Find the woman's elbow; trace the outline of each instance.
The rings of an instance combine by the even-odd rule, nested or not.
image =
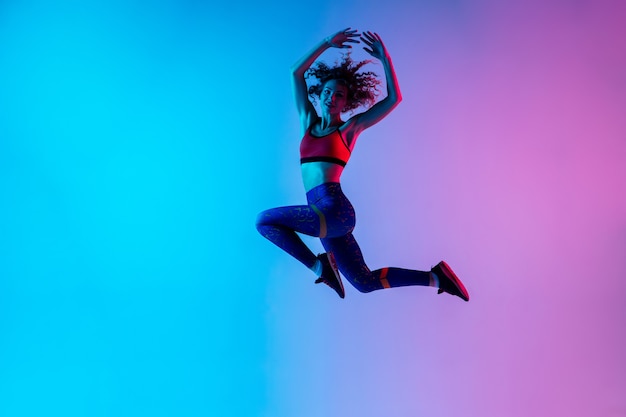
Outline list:
[[[394,92],[396,104],[399,104],[402,100],[403,97],[402,96],[401,90],[396,85],[396,89],[395,87]]]
[[[387,93],[387,100],[392,103],[393,108],[394,107],[399,104],[402,100],[402,95],[399,89],[397,88],[392,88],[394,89],[389,89]]]
[[[398,92],[394,94],[390,96],[389,95],[389,100],[391,103],[391,109],[393,109],[399,105],[402,100],[402,95],[399,93],[401,92]]]

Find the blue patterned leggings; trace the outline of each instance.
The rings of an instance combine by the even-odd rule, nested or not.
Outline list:
[[[260,213],[257,218],[256,227],[261,234],[309,268],[313,267],[317,258],[297,234],[299,233],[319,237],[326,251],[333,254],[342,275],[359,291],[365,293],[380,289],[412,285],[428,286],[430,281],[430,272],[388,267],[372,271],[366,265],[361,251],[352,233],[355,226],[355,213],[353,207],[342,191],[339,183],[325,183],[310,190],[307,194],[307,205],[280,207],[267,210]]]

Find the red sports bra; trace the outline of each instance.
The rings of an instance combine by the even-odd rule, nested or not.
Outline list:
[[[329,134],[321,137],[316,137],[311,134],[311,126],[305,133],[300,145],[300,160],[301,164],[309,162],[328,162],[340,165],[344,168],[349,159],[351,152],[347,144],[343,138],[338,128]]]

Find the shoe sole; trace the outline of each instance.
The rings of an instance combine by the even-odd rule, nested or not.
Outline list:
[[[341,289],[341,293],[337,294],[343,299],[345,296],[345,289],[343,285],[341,277],[340,277],[336,261],[332,252],[327,252],[327,257],[332,270],[333,270],[336,279]]]
[[[466,289],[463,284],[450,267],[445,261],[441,261],[440,265],[442,270],[457,288],[461,294],[461,298],[465,300],[465,301],[469,301],[469,295]]]

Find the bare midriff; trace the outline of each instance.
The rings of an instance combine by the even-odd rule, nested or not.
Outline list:
[[[316,187],[322,184],[332,182],[340,182],[340,178],[344,167],[337,164],[326,162],[309,162],[307,163],[301,164],[301,170],[304,187],[307,192]]]

